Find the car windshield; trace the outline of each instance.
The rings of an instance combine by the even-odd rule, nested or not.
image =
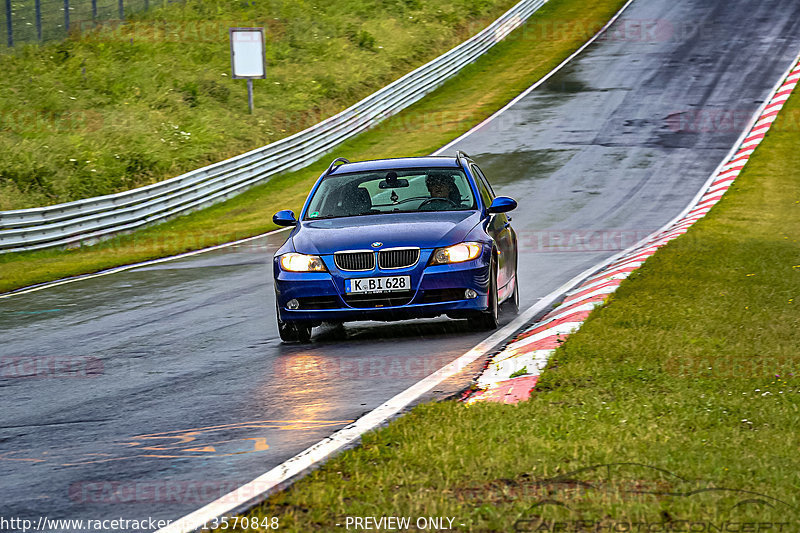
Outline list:
[[[454,168],[430,168],[426,169],[405,169],[364,172],[329,176],[323,180],[311,199],[304,220],[401,212],[470,210],[476,208],[475,198],[463,170]]]

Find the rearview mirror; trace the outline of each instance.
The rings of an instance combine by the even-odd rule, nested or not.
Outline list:
[[[273,222],[277,225],[282,226],[296,226],[298,223],[292,210],[282,210],[274,214],[273,218]]]
[[[398,179],[398,174],[394,171],[389,171],[386,175],[385,179],[379,182],[379,189],[388,189],[408,187],[409,183],[407,179]]]
[[[391,181],[386,180],[382,180],[379,184],[379,189],[388,189],[409,187],[409,181],[406,179],[395,179]]]
[[[488,213],[492,214],[509,212],[517,208],[517,203],[513,198],[503,196],[499,196],[494,199],[492,203],[488,209]]]

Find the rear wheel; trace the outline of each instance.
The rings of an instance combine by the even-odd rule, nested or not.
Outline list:
[[[493,261],[490,268],[490,279],[488,295],[488,305],[487,309],[476,316],[469,319],[469,326],[475,329],[485,330],[496,329],[498,326],[498,321],[499,311],[497,289],[497,269]]]
[[[276,316],[279,334],[282,341],[287,342],[300,342],[304,343],[310,341],[312,326],[308,323],[300,321],[291,321],[285,322],[281,320],[280,315],[277,311],[277,302],[276,305]]]

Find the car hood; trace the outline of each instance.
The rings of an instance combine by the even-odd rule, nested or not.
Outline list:
[[[480,221],[480,212],[476,211],[448,212],[394,213],[309,221],[304,221],[293,237],[292,241],[295,250],[301,253],[323,255],[343,250],[376,249],[371,245],[376,242],[382,243],[381,248],[416,246],[422,248],[432,248],[451,245],[462,241]]]

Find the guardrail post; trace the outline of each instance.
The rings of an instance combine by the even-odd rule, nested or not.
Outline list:
[[[41,42],[43,37],[42,32],[41,7],[41,0],[35,0],[35,21],[37,33],[37,39]]]
[[[65,29],[68,35],[70,29],[70,25],[69,0],[64,0],[64,19]]]
[[[13,39],[13,32],[12,13],[11,0],[6,0],[5,6],[6,8],[7,37],[7,42],[9,47],[13,47],[14,44]]]
[[[124,20],[124,4],[123,0],[118,0],[118,6],[119,16],[120,20]]]
[[[93,21],[95,21],[97,17],[97,0],[93,0],[91,1],[92,11],[92,17]]]

